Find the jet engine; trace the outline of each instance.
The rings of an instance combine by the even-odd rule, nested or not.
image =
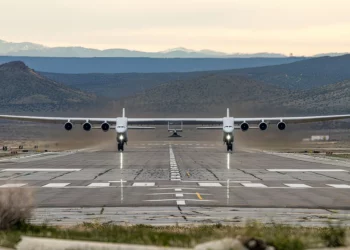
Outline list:
[[[67,122],[67,124],[66,122],[64,126],[65,130],[69,131],[72,130],[73,126],[74,125],[70,122]]]
[[[240,127],[242,131],[247,131],[249,128],[249,124],[245,122],[241,124]]]
[[[263,131],[265,131],[268,127],[267,123],[263,122],[262,121],[259,125],[259,129]]]
[[[104,122],[101,126],[101,129],[105,132],[109,131],[110,127],[110,125],[109,124],[105,122],[105,124]]]
[[[83,124],[83,129],[86,131],[90,131],[92,129],[92,125],[88,122],[87,122]]]
[[[279,122],[277,125],[278,129],[281,130],[285,130],[286,126],[287,125],[283,122]]]

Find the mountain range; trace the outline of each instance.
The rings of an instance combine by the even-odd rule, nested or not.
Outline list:
[[[262,57],[271,57],[275,58],[286,57],[285,55],[277,53],[267,53],[267,52],[247,54],[248,53],[227,53],[210,50],[198,50],[200,51],[191,50],[181,47],[171,49],[157,52],[146,52],[134,50],[120,49],[120,48],[101,50],[77,46],[73,47],[49,47],[42,45],[28,42],[16,43],[0,40],[0,55],[7,56],[35,56],[42,57],[139,57],[162,58],[227,58],[232,57],[239,58]]]

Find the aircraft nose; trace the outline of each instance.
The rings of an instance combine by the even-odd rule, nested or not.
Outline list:
[[[116,129],[117,133],[125,133],[126,131],[126,129],[124,128],[119,128],[117,127]]]
[[[233,127],[224,127],[224,132],[227,133],[232,133],[233,131]]]

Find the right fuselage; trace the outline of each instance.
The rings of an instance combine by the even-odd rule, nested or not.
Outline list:
[[[223,120],[223,140],[226,145],[227,145],[227,149],[228,151],[232,151],[233,150],[234,138],[234,118],[230,117],[224,117]]]

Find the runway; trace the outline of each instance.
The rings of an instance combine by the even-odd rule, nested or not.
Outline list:
[[[150,207],[160,206],[175,207],[179,206],[200,207],[280,208],[305,208],[348,209],[350,205],[350,166],[349,162],[308,158],[250,150],[239,150],[232,154],[225,152],[225,148],[221,143],[205,142],[173,142],[149,142],[131,143],[122,154],[108,148],[46,153],[19,158],[0,159],[0,188],[34,188],[36,204],[40,208],[57,207],[65,208],[74,207]]]

